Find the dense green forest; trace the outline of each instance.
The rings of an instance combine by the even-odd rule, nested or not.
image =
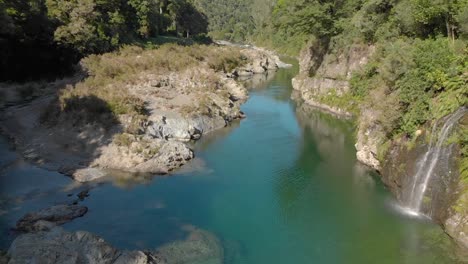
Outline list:
[[[107,52],[127,43],[143,42],[160,35],[169,35],[189,37],[199,35],[207,32],[208,22],[206,16],[202,13],[188,0],[40,0],[0,0],[0,80],[11,79],[15,80],[30,79],[66,73],[74,63],[84,56],[91,54]]]

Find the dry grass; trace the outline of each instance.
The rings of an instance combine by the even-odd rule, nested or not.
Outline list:
[[[180,72],[195,67],[202,67],[211,69],[215,71],[229,72],[240,65],[247,62],[238,49],[234,48],[219,47],[202,45],[182,46],[171,44],[167,44],[154,49],[148,50],[135,46],[125,46],[116,52],[99,55],[92,55],[82,60],[81,64],[88,74],[88,78],[73,87],[69,87],[60,93],[60,105],[63,111],[67,106],[67,101],[71,98],[81,98],[89,96],[94,96],[106,102],[110,110],[116,115],[124,114],[137,115],[145,114],[145,103],[129,91],[130,86],[142,80],[142,76],[149,75],[164,75],[173,72]],[[207,75],[195,76],[199,83],[209,84],[210,88],[215,90],[218,85],[218,78]]]

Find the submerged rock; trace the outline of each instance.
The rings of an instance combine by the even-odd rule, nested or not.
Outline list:
[[[72,175],[72,178],[77,181],[82,183],[87,182],[93,181],[101,178],[105,176],[106,175],[104,171],[100,169],[96,168],[85,168],[83,169],[79,169],[75,171]]]
[[[218,238],[212,234],[206,231],[198,229],[192,229],[189,234],[188,238],[186,240],[173,242],[163,246],[154,251],[152,254],[163,260],[168,264],[180,264],[184,263],[197,264],[223,264],[223,249]]]
[[[48,230],[57,225],[61,225],[70,221],[74,219],[82,216],[88,212],[88,208],[84,206],[74,205],[56,205],[39,211],[27,214],[17,222],[16,226],[17,230],[25,232],[35,232],[39,231]]]

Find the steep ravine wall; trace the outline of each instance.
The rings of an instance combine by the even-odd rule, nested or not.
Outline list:
[[[380,172],[382,180],[404,206],[405,202],[405,189],[413,180],[417,166],[421,156],[427,150],[429,141],[428,136],[431,132],[431,123],[421,127],[416,141],[410,143],[406,138],[400,138],[391,142],[386,155],[382,156],[385,137],[382,126],[376,121],[380,110],[367,107],[359,109],[356,113],[350,113],[336,105],[322,100],[323,96],[330,95],[343,98],[350,89],[350,80],[353,72],[362,69],[369,61],[375,50],[375,46],[362,44],[352,44],[347,49],[337,50],[315,43],[308,46],[300,53],[300,74],[293,79],[293,86],[296,91],[294,99],[298,98],[308,104],[339,116],[348,117],[354,114],[357,128],[356,135],[356,154],[359,161]],[[462,246],[468,248],[468,199],[466,192],[468,188],[460,179],[458,166],[459,148],[454,144],[444,146],[444,160],[439,162],[429,183],[421,210],[425,214],[431,216],[434,221],[444,227],[447,233]],[[460,123],[468,123],[468,113],[461,118]]]

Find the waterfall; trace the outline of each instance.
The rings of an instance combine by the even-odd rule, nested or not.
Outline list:
[[[437,133],[438,121],[435,122],[432,128],[430,141],[428,149],[417,166],[417,171],[414,177],[408,203],[410,209],[416,212],[420,212],[423,199],[431,177],[438,162],[446,140],[450,134],[454,126],[462,116],[466,113],[467,109],[464,106],[451,115],[442,120],[444,123],[438,135]]]

